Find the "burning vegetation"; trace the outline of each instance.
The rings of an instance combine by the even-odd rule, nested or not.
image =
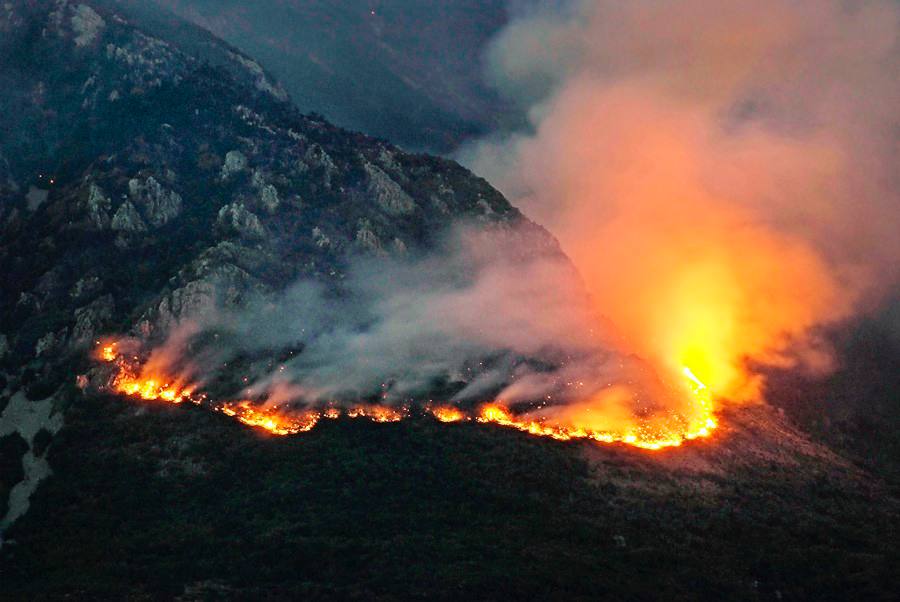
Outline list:
[[[357,404],[346,406],[332,403],[321,406],[298,406],[291,403],[269,403],[249,399],[231,400],[213,399],[196,383],[185,377],[176,377],[160,367],[160,362],[142,361],[140,355],[125,352],[118,342],[99,342],[95,356],[100,361],[115,368],[107,387],[114,393],[134,399],[149,402],[160,401],[173,404],[189,402],[229,416],[244,424],[278,436],[294,435],[310,431],[322,420],[363,419],[379,423],[397,422],[415,415],[426,415],[442,423],[474,422],[511,428],[534,436],[547,437],[561,441],[578,440],[591,440],[607,444],[622,443],[643,449],[654,450],[678,446],[687,441],[710,436],[717,425],[710,391],[686,366],[683,371],[694,414],[689,418],[677,413],[633,417],[623,428],[598,428],[589,416],[591,409],[568,414],[555,414],[551,411],[533,410],[519,413],[500,400],[474,405],[471,410],[449,405],[426,404],[417,409],[410,405],[398,406],[383,404]]]

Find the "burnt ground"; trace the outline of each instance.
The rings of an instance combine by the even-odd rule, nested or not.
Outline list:
[[[327,420],[310,433],[288,439],[267,436],[195,407],[143,406],[113,398],[89,398],[76,401],[48,452],[55,475],[40,486],[29,513],[8,532],[0,564],[3,599],[257,599],[262,597],[318,599],[659,599],[800,600],[892,599],[896,592],[898,504],[896,496],[876,478],[809,441],[774,411],[761,407],[728,412],[715,440],[665,452],[650,453],[621,447],[555,442],[478,424],[443,425],[424,418],[393,424]]]

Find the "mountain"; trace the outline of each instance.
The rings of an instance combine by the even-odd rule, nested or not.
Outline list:
[[[304,110],[318,112],[340,125],[394,141],[407,148],[449,153],[464,140],[493,132],[504,122],[521,116],[484,82],[483,53],[491,38],[508,22],[508,0],[380,0],[344,2],[315,1],[253,2],[194,0],[157,0],[152,3],[124,0],[125,7],[147,18],[166,20],[162,8],[206,28],[258,59],[283,82],[294,101]]]
[[[529,228],[547,248],[558,253],[551,237],[529,222],[494,189],[452,161],[405,153],[390,144],[332,126],[318,117],[301,115],[281,88],[254,60],[186,22],[167,29],[155,20],[143,29],[106,2],[21,1],[0,7],[0,133],[0,265],[4,266],[0,295],[0,358],[3,374],[0,407],[8,416],[0,431],[4,436],[21,426],[21,414],[35,414],[27,400],[44,401],[62,386],[71,389],[76,368],[99,333],[132,332],[158,337],[183,316],[241,304],[249,295],[276,292],[301,278],[338,283],[351,255],[399,256],[429,247],[458,220]],[[51,408],[41,405],[46,424],[54,424]],[[4,483],[2,515],[13,481]]]
[[[147,404],[78,387],[97,335],[116,332],[157,339],[180,317],[240,306],[251,296],[271,296],[302,277],[328,286],[340,284],[353,257],[364,255],[375,263],[432,247],[460,219],[500,233],[513,228],[531,233],[529,252],[559,253],[555,241],[483,181],[449,160],[406,153],[383,141],[344,130],[296,109],[275,79],[247,55],[186,22],[143,18],[106,1],[14,0],[0,4],[0,511],[0,582],[7,599],[258,599],[262,598],[453,599],[566,598],[579,599],[890,599],[894,594],[898,501],[890,485],[811,440],[780,413],[767,406],[725,409],[714,439],[656,454],[626,446],[554,441],[472,422],[444,425],[425,417],[389,424],[348,420],[328,421],[302,436],[274,438],[193,405]]]
[[[136,311],[179,306],[208,279],[226,279],[236,288],[280,287],[302,276],[335,278],[342,258],[352,252],[395,254],[430,244],[455,219],[515,224],[524,218],[487,184],[453,162],[422,155],[409,155],[386,143],[336,128],[319,118],[301,115],[287,100],[280,87],[252,60],[197,29],[193,48],[152,36],[100,4],[20,2],[5,5],[2,82],[6,92],[2,98],[2,258],[5,268],[2,329],[13,357],[35,357],[91,337],[102,326],[119,325]]]

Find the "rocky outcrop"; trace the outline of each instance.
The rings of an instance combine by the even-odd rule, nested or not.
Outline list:
[[[34,355],[37,359],[48,355],[55,355],[61,352],[68,334],[67,328],[57,332],[49,332],[43,335],[37,342],[35,346]]]
[[[432,248],[455,219],[493,224],[528,224],[499,193],[452,161],[405,153],[385,142],[336,128],[319,117],[300,114],[256,64],[202,31],[183,25],[127,19],[117,12],[118,2],[100,1],[0,0],[0,80],[5,86],[0,101],[0,261],[5,278],[0,290],[0,367],[36,400],[77,379],[71,367],[84,364],[84,350],[99,336],[114,330],[159,340],[175,327],[285,290],[300,279],[310,279],[337,292],[356,255],[410,254]]]
[[[105,20],[95,11],[90,6],[83,4],[79,4],[72,8],[71,23],[72,30],[75,35],[74,40],[76,46],[81,47],[89,46],[97,40],[100,33],[106,25]]]
[[[392,216],[400,216],[407,215],[413,212],[416,206],[415,201],[403,190],[401,186],[377,166],[367,163],[363,166],[367,175],[367,192],[386,213]]]
[[[182,198],[178,193],[164,188],[152,175],[143,180],[135,178],[128,182],[129,196],[136,205],[142,208],[147,222],[154,227],[161,227],[176,217],[182,212]]]
[[[203,321],[214,316],[216,311],[223,309],[232,309],[240,306],[245,299],[264,291],[255,278],[237,266],[230,264],[222,264],[209,268],[198,279],[188,282],[162,297],[158,305],[145,314],[138,322],[138,332],[144,336],[164,334],[188,321]]]
[[[129,93],[139,95],[146,93],[147,89],[160,88],[165,82],[176,83],[181,81],[186,72],[184,61],[167,42],[147,35],[139,31],[133,31],[131,36],[122,41],[110,41],[105,48],[106,58],[117,65],[122,70],[120,82]],[[116,91],[118,96],[119,87],[115,87],[109,92]]]
[[[105,295],[86,306],[75,310],[75,325],[71,336],[73,345],[81,345],[93,341],[99,333],[105,330],[114,314],[115,304],[112,295]]]
[[[86,201],[88,216],[94,226],[99,229],[103,229],[110,226],[110,220],[109,213],[111,209],[111,202],[100,187],[95,184],[91,184],[89,188],[87,201]]]
[[[324,188],[329,189],[332,187],[332,179],[337,172],[337,167],[333,159],[323,147],[315,143],[307,145],[302,157],[297,160],[294,167],[295,171],[298,175],[304,175],[308,172],[317,171],[321,173]]]
[[[271,80],[260,65],[255,61],[245,56],[235,53],[231,53],[231,57],[240,65],[245,68],[253,79],[258,90],[270,94],[277,99],[283,101],[288,101],[288,95],[280,84]]]
[[[258,217],[253,213],[247,209],[243,203],[237,202],[223,206],[218,213],[217,220],[217,224],[226,235],[236,235],[243,238],[250,239],[265,239],[266,233]]]
[[[260,204],[264,207],[269,214],[273,213],[278,209],[281,204],[281,200],[275,186],[267,181],[266,176],[259,170],[255,170],[252,179],[252,185],[257,191],[259,195]]]
[[[111,226],[113,230],[125,232],[142,232],[148,229],[134,205],[130,201],[126,200],[118,209],[112,219]]]
[[[94,296],[102,290],[103,285],[99,277],[95,276],[88,276],[79,279],[72,287],[69,292],[69,295],[72,300],[78,302]]]
[[[373,230],[371,224],[366,220],[362,220],[359,225],[359,229],[357,230],[355,240],[358,247],[365,251],[372,253],[379,254],[383,252],[381,242]]]
[[[332,243],[329,237],[318,227],[314,227],[311,234],[314,242],[317,247],[322,249],[330,247]]]
[[[245,170],[248,165],[247,157],[240,151],[236,150],[231,150],[226,153],[224,163],[220,174],[220,178],[225,180],[236,174]]]

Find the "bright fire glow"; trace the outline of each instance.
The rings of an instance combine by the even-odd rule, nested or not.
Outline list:
[[[117,343],[112,343],[100,343],[97,354],[100,359],[107,363],[116,363],[119,369],[112,384],[113,391],[127,396],[139,398],[146,401],[154,401],[159,400],[177,404],[191,399],[194,393],[194,387],[178,379],[173,378],[166,374],[149,369],[145,366],[135,370],[120,354]]]
[[[426,410],[433,415],[438,421],[446,423],[459,422],[467,419],[467,416],[458,408],[454,406],[440,406],[436,407],[430,407]]]
[[[711,392],[689,367],[684,367],[682,371],[695,414],[690,420],[677,414],[664,419],[657,416],[629,422],[626,428],[600,428],[576,413],[571,416],[533,413],[518,415],[501,402],[486,403],[472,413],[452,405],[426,406],[423,410],[441,423],[471,421],[516,429],[534,436],[547,437],[562,441],[577,440],[591,440],[603,443],[622,443],[644,449],[653,450],[679,446],[686,441],[710,436],[716,425]],[[177,404],[187,401],[203,404],[246,425],[280,436],[293,435],[312,430],[321,419],[365,419],[380,423],[398,422],[411,415],[409,408],[372,404],[361,404],[345,408],[334,406],[319,409],[297,408],[282,405],[268,406],[248,400],[211,402],[204,393],[196,393],[196,387],[141,365],[133,358],[126,360],[115,343],[98,343],[97,357],[105,363],[116,365],[117,371],[111,380],[111,388],[115,393],[146,401],[161,401]]]
[[[277,407],[265,409],[257,407],[251,401],[241,401],[219,405],[216,409],[224,414],[235,418],[246,425],[263,429],[275,435],[291,435],[309,431],[316,425],[321,416],[320,413],[314,411],[286,412]]]

